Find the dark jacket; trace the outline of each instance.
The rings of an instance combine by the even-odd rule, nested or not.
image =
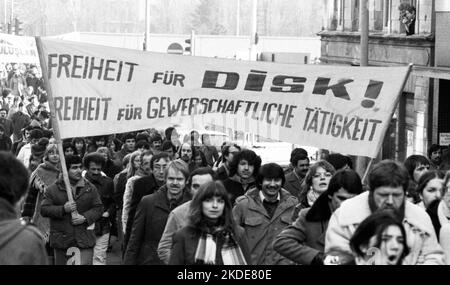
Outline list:
[[[4,118],[0,118],[0,124],[4,126],[5,130],[5,132],[4,134],[8,137],[10,137],[12,134],[14,130],[13,129],[13,124],[11,120]]]
[[[328,195],[321,195],[316,201],[311,208],[308,208],[301,210],[298,217],[294,223],[286,228],[277,236],[273,245],[275,250],[280,254],[299,264],[310,265],[318,254],[324,252],[325,240],[325,236],[329,220],[331,216],[331,211],[328,204]]]
[[[106,176],[100,175],[97,177],[90,175],[87,172],[85,178],[95,186],[100,196],[101,201],[103,205],[102,215],[105,211],[109,213],[109,217],[106,218],[102,216],[96,221],[95,226],[95,235],[100,236],[110,232],[111,225],[113,217],[115,217],[116,208],[115,203],[113,198],[114,190],[113,183],[112,179]]]
[[[256,187],[256,183],[254,181],[249,183],[244,189],[244,185],[234,179],[234,177],[230,177],[223,181],[223,183],[229,195],[230,201],[232,205],[234,205],[237,197],[244,195],[247,191],[248,190],[253,188]]]
[[[131,231],[135,216],[136,210],[140,202],[144,196],[152,194],[160,188],[157,184],[153,174],[147,176],[141,177],[134,182],[133,191],[130,203],[129,212],[125,232],[124,241],[125,249],[127,245],[130,237]]]
[[[122,172],[117,175],[116,174],[117,180],[117,182],[114,188],[114,193],[113,197],[115,201],[117,209],[122,211],[123,205],[123,198],[125,190],[127,179],[127,172]]]
[[[225,181],[229,176],[229,172],[228,172],[226,167],[223,163],[216,171],[216,175],[217,179],[221,181]]]
[[[301,185],[304,178],[301,178],[301,180],[299,180],[295,172],[293,171],[291,172],[285,176],[286,180],[285,184],[284,184],[283,188],[290,192],[291,194],[299,199],[300,199]]]
[[[426,210],[426,211],[430,217],[438,240],[439,242],[441,225],[440,223],[437,211],[438,209],[439,203],[440,205],[441,200],[435,200],[437,201],[433,201]]]
[[[18,139],[22,138],[22,134],[21,130],[28,125],[31,121],[30,117],[20,111],[17,111],[12,115],[11,120],[13,124],[13,132],[15,140]]]
[[[277,235],[286,227],[290,224],[293,210],[298,201],[296,197],[292,196],[288,191],[282,189],[280,193],[280,201],[272,217],[269,216],[260,198],[259,193],[260,190],[255,188],[247,192],[247,194],[236,199],[236,205],[233,210],[233,215],[236,223],[244,228],[246,232],[246,236],[252,260],[252,264],[257,265],[282,265],[293,264],[291,261],[277,253],[273,248],[272,244]]]
[[[173,237],[173,243],[169,263],[169,265],[191,265],[195,264],[195,255],[201,234],[201,232],[192,226],[189,225],[184,227],[175,233]],[[244,229],[238,225],[235,230],[235,239],[241,250],[245,258],[248,265],[252,264],[251,263],[251,258],[249,252]],[[216,260],[215,265],[223,265],[223,260],[221,255],[222,243],[218,242],[216,250]]]
[[[78,213],[84,216],[87,220],[84,224],[73,226],[71,220],[71,213],[64,212],[64,205],[68,200],[65,186],[62,177],[57,182],[49,187],[44,195],[44,199],[41,206],[41,216],[50,218],[50,244],[51,248],[66,249],[73,246],[80,248],[93,248],[96,242],[96,238],[93,230],[87,230],[87,227],[97,221],[102,215],[103,206],[98,193],[94,185],[82,178],[78,184],[77,190],[77,194],[73,195],[77,208]]]
[[[5,135],[1,135],[0,138],[0,151],[8,151],[8,152],[12,150],[12,142],[10,138]]]
[[[167,188],[164,186],[155,193],[144,197],[139,204],[136,213],[124,259],[124,264],[129,265],[161,265],[165,264],[159,258],[157,252],[158,245],[164,230],[170,212],[176,207],[190,200],[191,198],[189,192],[185,188],[183,195],[175,202],[170,205],[167,196]]]
[[[38,229],[30,225],[24,226],[17,218],[14,207],[9,202],[2,198],[0,198],[0,265],[47,265],[47,256],[43,238]]]
[[[292,222],[295,222],[299,216],[300,211],[304,209],[306,209],[310,207],[306,194],[304,196],[302,191],[300,194],[299,202],[295,207],[292,217]]]
[[[103,171],[109,178],[114,179],[115,175],[116,175],[122,171],[122,168],[114,164],[114,162],[110,159],[108,159],[105,164]]]

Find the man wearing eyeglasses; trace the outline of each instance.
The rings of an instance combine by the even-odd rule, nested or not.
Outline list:
[[[284,188],[288,191],[294,196],[298,198],[300,197],[301,186],[308,171],[310,165],[310,161],[307,155],[303,153],[292,153],[290,161],[293,168],[293,171],[286,175],[286,182]]]
[[[351,253],[349,242],[359,224],[374,212],[387,211],[394,213],[403,224],[407,237],[407,243],[410,250],[410,254],[405,259],[403,264],[413,265],[428,264],[435,264],[440,265],[444,264],[444,254],[442,249],[438,242],[431,220],[425,211],[418,206],[406,200],[406,191],[408,186],[409,178],[408,172],[402,164],[391,160],[385,160],[375,165],[369,176],[369,190],[351,199],[344,201],[331,217],[326,234],[325,245],[325,254],[332,256],[344,256]],[[362,251],[366,252],[370,249],[365,247]],[[336,255],[332,252],[340,252]]]

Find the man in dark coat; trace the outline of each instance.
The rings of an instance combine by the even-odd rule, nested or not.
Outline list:
[[[12,146],[12,142],[10,138],[9,137],[5,135],[4,126],[0,124],[0,151],[11,151]]]
[[[161,265],[165,264],[159,259],[157,252],[158,245],[165,227],[170,211],[179,205],[190,200],[190,194],[186,187],[186,183],[189,173],[187,164],[179,160],[171,162],[166,170],[166,185],[162,187],[155,193],[144,197],[139,204],[132,227],[130,239],[125,253],[124,264],[129,265]]]
[[[128,243],[137,207],[144,196],[152,194],[165,185],[165,179],[164,174],[167,167],[171,160],[168,154],[163,152],[156,155],[151,158],[150,165],[152,172],[148,175],[142,177],[135,181],[134,186],[134,190],[132,194],[127,223],[127,227],[125,230],[124,242],[126,247]]]
[[[92,226],[102,215],[103,211],[103,206],[98,193],[94,185],[82,177],[82,161],[80,157],[69,154],[66,158],[66,162],[68,174],[74,201],[69,202],[64,182],[62,177],[54,184],[49,187],[44,195],[44,199],[41,206],[41,216],[50,218],[50,246],[55,250],[55,265],[65,265],[69,257],[66,255],[69,248],[76,247],[80,250],[80,261],[81,265],[91,265],[93,260],[93,249],[96,242],[96,238]],[[72,217],[73,211],[77,211]]]
[[[13,125],[11,120],[7,119],[7,113],[8,113],[7,109],[3,108],[1,109],[0,110],[0,125],[3,125],[4,129],[4,134],[8,137],[10,137],[12,135],[13,131]]]
[[[113,198],[114,188],[112,179],[101,173],[101,171],[105,163],[104,157],[98,153],[90,153],[85,156],[83,160],[84,167],[88,170],[86,171],[85,178],[95,186],[100,196],[103,206],[103,212],[101,217],[95,224],[96,244],[94,248],[94,252],[93,265],[106,265],[106,253],[108,248],[109,242],[111,225],[116,209],[115,203]]]
[[[303,153],[296,153],[292,152],[290,162],[293,168],[293,169],[290,173],[286,174],[286,182],[284,188],[288,191],[294,196],[298,198],[300,197],[301,187],[305,177],[309,169],[310,163],[308,156]]]
[[[22,200],[27,192],[29,180],[28,171],[12,154],[4,152],[0,152],[0,246],[0,265],[47,265],[47,255],[45,249],[44,240],[42,235],[38,229],[30,225],[24,225],[17,217],[20,200]]]

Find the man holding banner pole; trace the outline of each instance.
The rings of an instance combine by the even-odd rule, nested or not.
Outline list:
[[[76,161],[76,157],[70,157],[74,159],[67,166],[65,156],[61,155],[62,178],[56,184],[52,185],[44,196],[41,211],[42,216],[50,218],[51,233],[52,231],[52,225],[60,230],[57,234],[50,235],[50,246],[55,249],[55,264],[66,264],[67,260],[67,253],[73,251],[73,247],[80,248],[80,260],[75,261],[75,264],[92,264],[93,250],[95,243],[95,236],[93,231],[94,223],[102,214],[102,210],[103,206],[96,188],[81,176],[81,169],[82,161]],[[42,47],[41,39],[36,36],[36,43],[39,53],[39,57],[47,93],[54,135],[60,155],[64,153],[62,145],[61,135],[58,121],[55,110],[52,88],[48,78],[48,70]],[[79,203],[83,203],[87,196],[90,196],[89,207],[83,207],[86,205],[77,205],[73,197],[76,195],[79,199],[84,192],[92,194],[84,197]],[[80,208],[89,212],[87,216],[86,213],[79,215]],[[72,180],[69,179],[68,169],[71,169]],[[54,189],[55,197],[49,192],[50,188]],[[67,217],[66,213],[70,213],[71,219]],[[79,176],[77,169],[79,163]],[[85,187],[86,182],[90,187]],[[86,238],[80,240],[83,235]],[[71,163],[76,165],[71,167]],[[76,227],[81,230],[76,231]],[[92,228],[88,231],[87,227]],[[65,195],[60,192],[64,191]]]
[[[71,256],[67,256],[67,251],[75,247],[79,249],[80,255],[80,260],[76,261],[75,264],[86,265],[92,265],[93,257],[93,249],[96,243],[96,237],[93,230],[93,224],[102,216],[103,210],[103,206],[99,195],[95,186],[82,177],[82,161],[80,157],[74,155],[70,155],[65,158],[67,165],[67,171],[70,185],[68,190],[62,177],[61,177],[53,184],[45,192],[41,207],[41,216],[50,218],[50,246],[55,250],[55,265],[65,265]],[[70,192],[73,200],[69,199],[67,193]]]

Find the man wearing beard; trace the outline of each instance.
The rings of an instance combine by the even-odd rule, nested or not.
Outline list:
[[[270,163],[262,166],[259,171],[256,182],[257,187],[251,189],[243,196],[238,197],[233,211],[233,215],[236,222],[245,229],[246,236],[251,256],[251,264],[256,265],[284,265],[293,264],[293,262],[276,252],[273,246],[273,242],[279,233],[286,227],[290,225],[293,212],[295,207],[298,203],[298,199],[282,188],[285,182],[285,177],[282,167],[275,163]]]
[[[176,207],[190,200],[191,196],[186,186],[186,182],[189,175],[188,167],[186,163],[180,160],[175,160],[168,165],[165,174],[165,178],[166,184],[155,193],[145,196],[139,203],[135,216],[128,245],[125,254],[123,263],[126,265],[164,265],[158,256],[157,251],[158,245],[164,230],[170,212]]]
[[[194,160],[194,158],[196,155],[196,149],[189,143],[183,143],[180,148],[179,151],[179,159],[180,159],[186,163],[187,163],[189,168],[189,172],[192,172],[196,167]]]
[[[310,161],[307,154],[301,153],[292,153],[290,161],[293,167],[293,171],[286,175],[286,182],[284,188],[291,193],[295,197],[299,198],[300,193],[302,184],[307,173],[310,165]]]
[[[100,196],[103,206],[102,216],[95,224],[96,243],[94,248],[93,265],[106,265],[106,258],[110,235],[111,225],[115,216],[116,206],[113,197],[114,189],[113,184],[113,180],[101,172],[106,162],[102,154],[98,153],[90,153],[85,156],[83,160],[84,167],[87,171],[84,177],[95,186]]]
[[[406,200],[406,191],[408,187],[409,177],[407,170],[403,165],[391,160],[385,160],[375,165],[368,178],[370,190],[363,193],[342,203],[341,207],[334,212],[330,220],[326,234],[325,247],[325,255],[334,256],[333,252],[340,252],[342,255],[351,253],[349,242],[356,229],[362,221],[373,213],[381,211],[390,211],[394,213],[402,223],[406,231],[407,239],[407,243],[411,253],[404,259],[404,264],[414,265],[425,264],[444,264],[444,255],[442,249],[437,240],[436,235],[431,220],[425,211],[418,206]]]

